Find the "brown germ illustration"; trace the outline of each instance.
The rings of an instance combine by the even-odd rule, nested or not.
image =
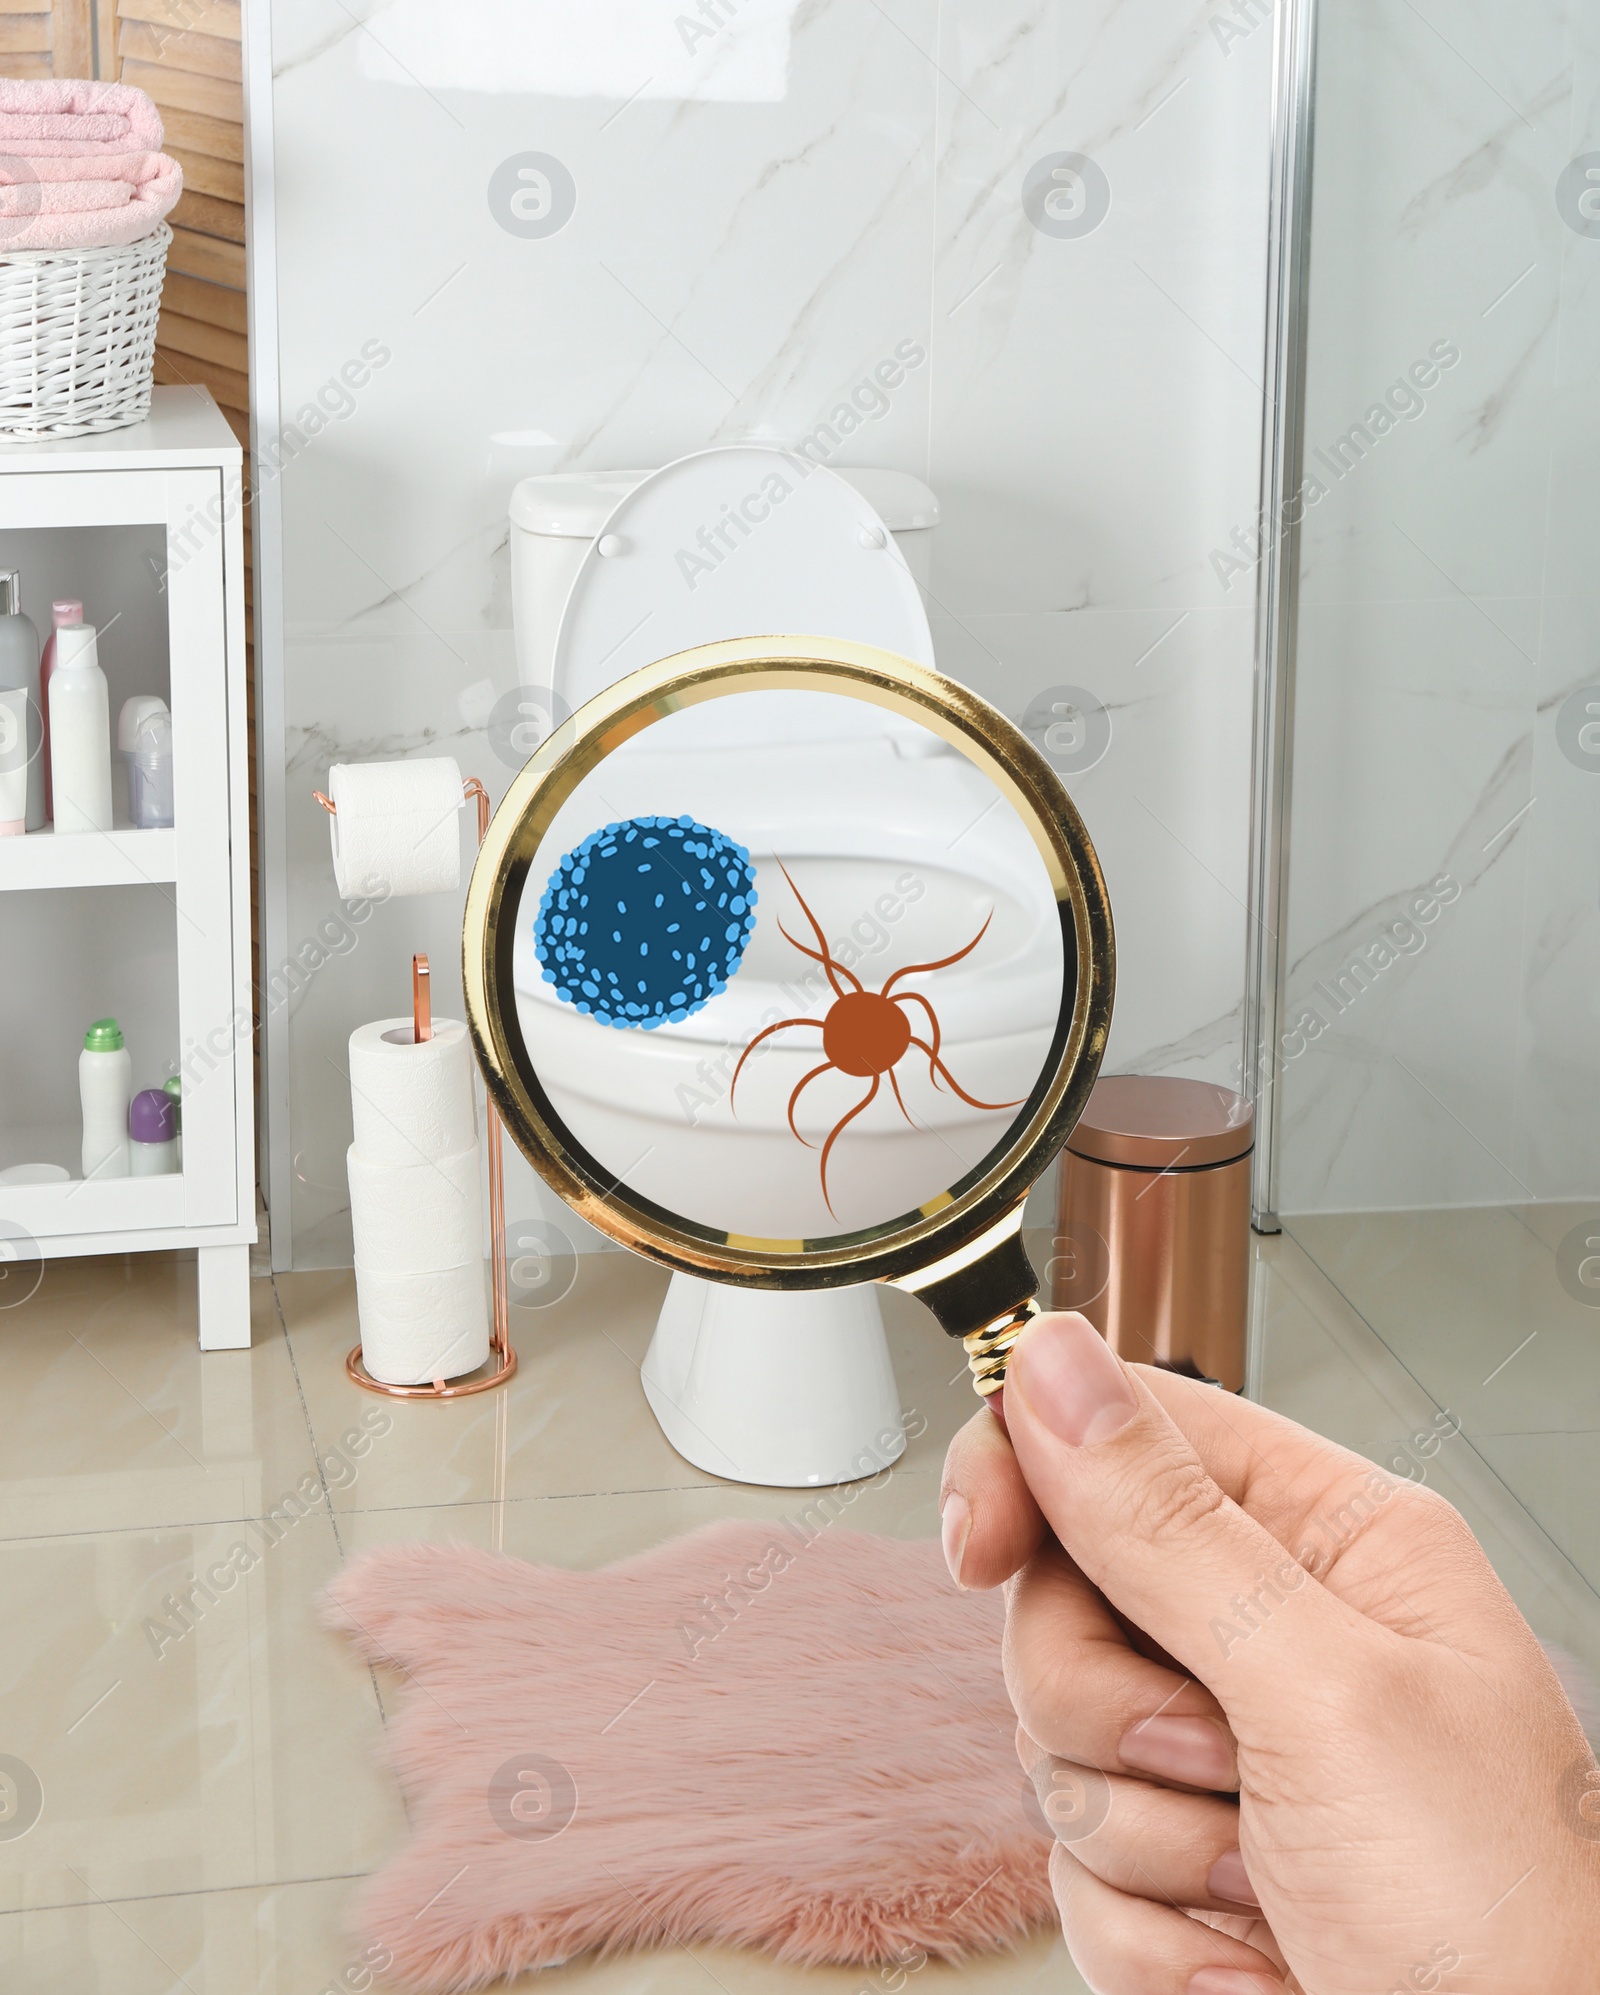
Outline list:
[[[1021,1101],[988,1103],[962,1090],[940,1056],[941,1026],[931,1001],[918,991],[892,996],[893,986],[904,977],[950,967],[977,948],[993,918],[992,911],[971,941],[942,960],[906,965],[891,976],[877,993],[866,990],[854,973],[832,957],[823,930],[782,862],[780,867],[819,945],[814,950],[796,938],[779,921],[779,933],[805,956],[822,965],[836,998],[822,1018],[786,1018],[761,1030],[743,1049],[730,1086],[731,1106],[744,1063],[762,1040],[795,1026],[821,1026],[825,1060],[804,1075],[789,1096],[787,1118],[792,1133],[807,1147],[814,1147],[795,1127],[795,1110],[801,1094],[811,1081],[832,1070],[872,1081],[866,1095],[836,1123],[823,1144],[820,1163],[821,1188],[829,1213],[834,1214],[827,1187],[828,1160],[841,1131],[874,1101],[886,1074],[907,1123],[918,1128],[902,1097],[894,1068],[912,1047],[928,1057],[930,1082],[937,1088],[942,1080],[963,1102],[987,1111],[1019,1106]],[[899,1006],[919,1004],[928,1017],[929,1040],[913,1034],[911,1021]]]

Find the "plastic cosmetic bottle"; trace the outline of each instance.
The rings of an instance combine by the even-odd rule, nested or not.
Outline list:
[[[167,713],[166,702],[157,695],[135,694],[124,701],[118,717],[116,746],[121,755],[128,756],[133,753],[138,731],[142,723],[151,715]]]
[[[57,653],[50,681],[50,735],[54,821],[57,833],[108,831],[113,827],[108,687],[98,663],[95,627],[82,624],[63,627],[57,635]]]
[[[39,654],[37,629],[20,608],[20,578],[17,570],[0,570],[0,691],[25,693],[27,702],[25,827],[28,832],[43,830],[46,820],[43,765],[41,756],[42,718],[39,703]],[[14,700],[6,704],[14,710]]]
[[[176,1102],[162,1089],[147,1089],[135,1095],[130,1105],[128,1119],[130,1174],[135,1177],[170,1174],[179,1170]]]
[[[138,828],[171,827],[174,821],[173,803],[171,718],[164,700],[154,695],[134,695],[124,702],[118,718],[117,747],[126,763],[130,822]]]
[[[83,603],[73,599],[60,599],[52,602],[52,630],[45,642],[40,664],[39,693],[42,722],[41,766],[43,771],[44,811],[47,820],[54,819],[49,748],[49,681],[55,667],[57,648],[57,634],[63,627],[83,623]]]
[[[149,712],[137,722],[127,759],[130,819],[137,828],[171,827],[174,823],[174,800],[171,717],[163,706],[159,711]]]
[[[83,1123],[82,1162],[84,1179],[126,1177],[130,1170],[129,1116],[131,1096],[131,1060],[120,1028],[114,1018],[101,1019],[89,1028],[80,1057],[79,1073]]]
[[[28,739],[35,708],[25,688],[0,688],[0,838],[21,835],[26,831],[26,815],[30,769]]]

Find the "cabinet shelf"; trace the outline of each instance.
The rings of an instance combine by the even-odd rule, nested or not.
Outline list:
[[[106,832],[69,833],[39,832],[0,840],[0,893],[5,891],[167,883],[177,880],[177,850],[173,828],[145,829],[122,827]]]
[[[183,1174],[85,1181],[81,1178],[41,1185],[8,1184],[2,1188],[6,1221],[42,1241],[63,1233],[106,1235],[147,1228],[180,1229],[185,1224],[186,1204]]]

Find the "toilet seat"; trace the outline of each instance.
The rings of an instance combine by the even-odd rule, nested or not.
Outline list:
[[[616,504],[574,577],[556,640],[553,684],[575,708],[631,671],[693,646],[756,634],[817,634],[875,645],[931,667],[935,664],[931,634],[917,586],[892,535],[862,494],[837,473],[794,454],[756,444],[717,447],[677,461],[646,478]]]

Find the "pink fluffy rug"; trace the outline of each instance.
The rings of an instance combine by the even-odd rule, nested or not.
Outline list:
[[[548,1568],[457,1545],[394,1545],[363,1556],[328,1590],[326,1614],[373,1661],[398,1665],[412,1678],[386,1742],[409,1806],[412,1840],[360,1893],[354,1918],[370,1960],[387,1959],[390,1978],[424,1991],[460,1991],[589,1951],[716,1942],[757,1947],[798,1963],[899,1961],[1003,1947],[1052,1915],[1044,1822],[1027,1810],[1000,1667],[1001,1599],[953,1587],[936,1544],[748,1522],[720,1524],[597,1573]]]

